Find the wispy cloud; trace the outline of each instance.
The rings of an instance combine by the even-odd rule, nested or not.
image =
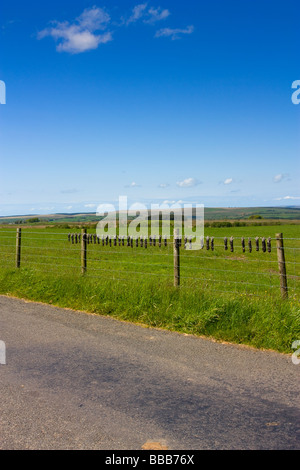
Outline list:
[[[124,186],[127,188],[133,188],[140,187],[142,186],[133,181],[131,184]]]
[[[201,184],[197,179],[193,178],[188,178],[176,183],[178,187],[185,188],[193,187],[198,185]]]
[[[158,188],[162,188],[162,189],[166,188],[170,186],[168,183],[162,183],[158,185]]]
[[[283,197],[275,198],[275,200],[300,200],[300,195],[299,197],[295,196],[285,196]]]
[[[58,42],[56,49],[59,52],[67,52],[75,54],[98,48],[99,44],[103,44],[112,40],[112,34],[108,30],[101,34],[95,32],[106,29],[110,21],[110,16],[101,8],[94,7],[85,9],[81,15],[72,22],[66,21],[62,22],[54,21],[53,26],[43,30],[38,33],[38,39],[42,39],[49,36]]]
[[[122,21],[127,25],[134,23],[142,19],[144,23],[154,24],[159,21],[166,19],[172,13],[167,9],[163,9],[160,7],[156,8],[150,7],[148,10],[148,3],[144,3],[135,6],[132,10],[131,14],[127,20]]]
[[[174,200],[165,200],[164,199],[163,204],[167,205],[168,204],[174,204],[177,202]]]
[[[143,17],[148,4],[146,3],[141,4],[137,5],[133,8],[131,16],[125,22],[127,25],[131,23],[133,23],[137,21]]]
[[[275,176],[274,175],[273,182],[275,183],[279,183],[283,181],[284,180],[290,179],[289,178],[289,174],[279,174]]]
[[[40,40],[47,37],[51,37],[57,42],[56,49],[59,52],[65,52],[75,54],[97,49],[100,44],[105,44],[113,40],[113,34],[109,27],[111,26],[118,27],[127,26],[141,20],[144,24],[154,25],[168,18],[171,14],[169,10],[161,7],[154,8],[148,6],[148,1],[134,6],[128,16],[123,17],[117,21],[111,21],[111,17],[105,9],[94,6],[91,8],[87,8],[76,18],[72,21],[54,21],[50,22],[50,26],[44,29],[37,34],[37,38]],[[175,28],[164,28],[159,30],[155,33],[155,37],[169,37],[173,40],[178,39],[184,35],[191,34],[194,30],[194,26],[189,26],[185,29]]]
[[[159,7],[157,8],[151,8],[148,10],[148,14],[149,18],[144,20],[144,22],[152,24],[165,19],[170,16],[171,12],[167,9],[162,9]]]
[[[157,31],[155,35],[156,38],[165,37],[169,37],[173,40],[180,39],[182,35],[189,35],[193,33],[194,31],[194,26],[190,25],[186,29],[174,28],[163,28]]]

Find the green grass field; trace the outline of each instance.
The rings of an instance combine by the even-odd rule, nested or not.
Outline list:
[[[170,240],[167,247],[150,246],[146,249],[141,247],[113,246],[87,244],[87,273],[81,276],[81,245],[68,242],[68,229],[23,227],[22,234],[21,269],[15,269],[15,251],[16,228],[4,227],[0,229],[0,293],[111,316],[125,320],[137,322],[150,326],[160,327],[187,333],[210,336],[218,339],[289,352],[292,342],[300,338],[300,309],[299,305],[300,253],[299,225],[262,226],[219,228],[205,228],[205,236],[214,237],[214,251],[204,249],[196,251],[180,249],[181,274],[181,286],[176,289],[173,285],[173,244]],[[289,301],[281,300],[276,248],[274,239],[277,232],[283,231],[289,292]],[[272,251],[264,253],[255,249],[255,236],[272,238]],[[224,236],[234,236],[234,252],[225,251],[223,240]],[[253,252],[248,251],[248,236],[252,238]],[[246,252],[242,251],[241,240],[244,235],[246,243]]]

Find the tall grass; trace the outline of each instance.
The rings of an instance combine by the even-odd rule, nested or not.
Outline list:
[[[88,277],[63,275],[55,276],[45,273],[41,274],[31,268],[18,269],[0,270],[0,293],[59,306],[105,315],[127,321],[139,323],[151,327],[156,327],[196,335],[203,335],[220,340],[245,344],[260,348],[272,349],[282,352],[291,353],[291,343],[296,339],[300,339],[300,306],[293,301],[284,301],[279,299],[250,297],[242,294],[221,296],[209,290],[193,289],[175,289],[168,281],[142,280],[137,283],[131,280],[119,282],[108,279],[99,281]]]
[[[208,336],[220,340],[250,345],[290,353],[292,342],[300,338],[300,309],[299,298],[300,258],[299,226],[285,225],[284,230],[280,227],[262,227],[206,228],[205,236],[215,236],[215,251],[208,250],[191,251],[181,249],[181,288],[173,288],[173,248],[171,243],[166,247],[137,248],[88,245],[88,268],[85,276],[80,275],[80,245],[68,242],[68,230],[48,227],[44,229],[33,228],[23,229],[21,267],[15,270],[15,228],[0,228],[0,294],[9,295],[104,315],[142,324],[191,334]],[[290,294],[288,301],[282,301],[280,294],[277,257],[273,239],[271,253],[254,252],[242,252],[240,236],[251,237],[254,243],[255,236],[273,237],[280,230],[284,232]],[[224,250],[223,237],[235,236],[234,253]]]

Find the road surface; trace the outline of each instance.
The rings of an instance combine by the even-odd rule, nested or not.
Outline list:
[[[7,365],[0,365],[0,449],[78,449],[141,450],[145,443],[154,442],[171,450],[230,449],[300,449],[299,434],[300,421],[299,382],[300,367],[292,363],[290,356],[227,344],[218,343],[202,338],[142,327],[108,318],[0,296],[0,339],[6,343]]]

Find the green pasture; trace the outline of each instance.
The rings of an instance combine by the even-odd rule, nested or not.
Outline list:
[[[181,277],[179,289],[173,287],[173,243],[170,239],[167,246],[155,246],[137,247],[134,242],[132,247],[122,246],[87,244],[87,271],[85,275],[81,275],[81,245],[68,241],[68,232],[80,233],[80,229],[36,228],[22,228],[21,267],[16,270],[16,227],[0,228],[0,293],[50,303],[55,305],[115,316],[122,319],[183,332],[207,335],[219,339],[289,352],[292,341],[300,339],[300,310],[299,306],[300,252],[299,226],[294,225],[266,226],[217,228],[205,228],[205,236],[214,237],[215,251],[207,250],[205,240],[203,250],[180,250]],[[289,292],[288,302],[281,299],[275,236],[277,232],[283,232]],[[263,253],[261,249],[256,252],[255,236],[272,238],[272,253]],[[230,252],[229,239],[234,236],[234,253]],[[252,239],[252,254],[248,250],[248,236]],[[241,236],[245,237],[246,250],[243,254]],[[228,237],[228,251],[224,250],[224,236]],[[95,233],[95,229],[89,229],[87,233]]]

